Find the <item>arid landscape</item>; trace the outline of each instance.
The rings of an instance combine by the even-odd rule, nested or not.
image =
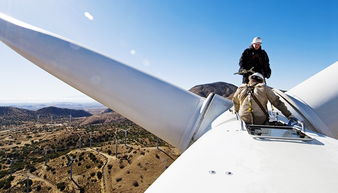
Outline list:
[[[178,151],[153,135],[113,112],[108,112],[87,117],[73,118],[72,119],[60,116],[48,121],[43,119],[32,121],[13,120],[6,119],[7,123],[11,120],[13,124],[2,125],[0,133],[0,147],[1,171],[0,192],[143,192],[179,155]],[[106,124],[102,119],[108,120]],[[15,109],[17,113],[21,109]]]
[[[110,109],[94,109],[78,110],[54,107],[45,107],[40,109],[32,110],[14,107],[2,106],[0,112],[0,192],[75,192],[90,192],[94,193],[103,192],[124,192],[129,193],[144,192],[157,178],[181,154],[178,150]],[[216,92],[221,83],[214,83],[217,85],[200,85],[192,88],[192,92],[202,96],[212,92]],[[232,85],[225,93],[218,93],[228,98],[236,88]],[[224,92],[223,86],[220,91]]]

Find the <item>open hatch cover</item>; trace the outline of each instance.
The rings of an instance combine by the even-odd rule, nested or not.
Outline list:
[[[309,141],[313,140],[313,138],[312,138],[307,135],[301,130],[296,126],[283,126],[263,125],[246,125],[248,132],[253,138],[266,139],[287,140]]]

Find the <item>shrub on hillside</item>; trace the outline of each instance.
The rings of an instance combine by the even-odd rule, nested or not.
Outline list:
[[[61,182],[57,184],[57,188],[61,191],[63,191],[66,187],[65,182]]]
[[[98,179],[101,179],[102,177],[102,172],[98,171],[97,174]]]

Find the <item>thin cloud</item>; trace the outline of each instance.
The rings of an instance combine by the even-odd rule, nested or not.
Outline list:
[[[88,18],[89,20],[93,20],[94,19],[93,15],[92,15],[88,12],[84,12],[84,16]]]
[[[144,59],[142,62],[143,65],[148,67],[149,66],[151,65],[149,60],[148,59]]]
[[[135,55],[136,53],[137,52],[133,49],[131,49],[130,52],[131,55]]]

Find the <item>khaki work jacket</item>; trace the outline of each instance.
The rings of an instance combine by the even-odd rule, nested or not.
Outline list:
[[[262,105],[265,110],[264,113],[262,110],[252,97],[248,92],[248,88],[249,84],[244,84],[239,87],[236,91],[233,97],[233,101],[235,110],[235,112],[239,113],[240,118],[247,124],[264,124],[267,117],[265,112],[269,112],[267,110],[267,105],[268,101],[279,110],[281,111],[284,116],[289,117],[291,114],[285,105],[279,98],[272,90],[271,88],[267,86],[263,83],[259,83],[252,86],[254,87],[253,94],[258,100]]]

